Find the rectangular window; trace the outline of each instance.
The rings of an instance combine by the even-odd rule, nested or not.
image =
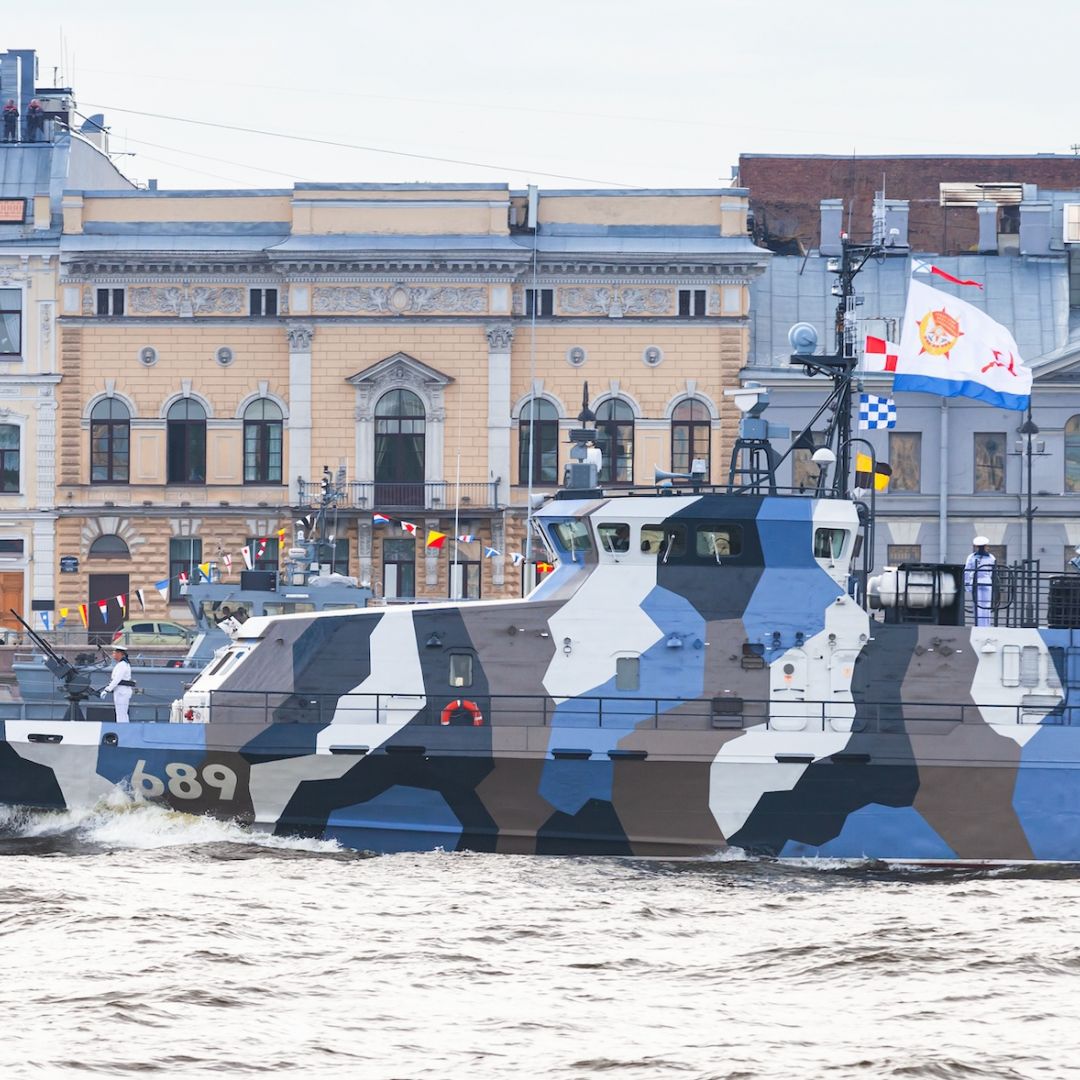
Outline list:
[[[988,433],[974,433],[974,492],[980,493],[1005,491],[1005,457],[1006,435],[1000,432]]]
[[[318,547],[318,560],[320,568],[332,573],[347,575],[349,571],[349,541],[346,537],[332,541],[319,542]]]
[[[124,301],[126,291],[122,288],[97,288],[96,293],[96,313],[100,316],[122,316],[125,310]]]
[[[706,308],[707,292],[703,289],[680,289],[678,293],[678,313],[680,318],[701,318],[706,316]]]
[[[528,318],[535,314],[539,317],[548,317],[553,316],[554,292],[553,288],[526,288],[525,293],[525,314]],[[539,305],[537,308],[537,298],[539,294]]]
[[[904,563],[921,563],[921,544],[889,544],[887,548],[887,564],[894,567]]]
[[[705,523],[697,526],[696,533],[696,554],[702,558],[714,558],[718,561],[723,557],[740,555],[742,533],[741,526],[736,524],[718,523]]]
[[[415,598],[415,540],[411,539],[385,539],[382,544],[383,560],[383,595],[387,598]]]
[[[648,554],[656,554],[661,562],[666,562],[671,557],[682,557],[686,551],[686,529],[684,525],[645,524],[641,527],[640,536],[641,551]]]
[[[276,316],[278,308],[278,288],[249,288],[249,315],[254,316]]]
[[[459,560],[456,564],[451,562],[449,580],[449,599],[479,599],[481,586],[481,564],[477,561],[463,561]]]
[[[0,288],[0,355],[8,356],[21,354],[22,298],[22,289]]]
[[[253,569],[257,571],[277,571],[279,567],[279,541],[276,536],[268,537],[247,538],[246,542],[250,549],[253,562]]]
[[[5,424],[0,426],[0,492],[7,493],[18,493],[20,489],[20,428],[15,425]]]
[[[921,489],[921,433],[889,432],[888,463],[892,470],[889,486],[889,492],[918,493]]]
[[[188,537],[172,537],[169,542],[169,601],[182,601],[180,574],[185,574],[188,581],[193,581],[198,564],[202,561],[202,542],[200,538]]]
[[[816,558],[830,559],[839,559],[843,552],[845,540],[848,534],[845,530],[834,528],[817,528],[814,535],[814,554]]]
[[[0,557],[15,557],[23,555],[24,551],[24,539],[0,539]]]
[[[1063,567],[1065,572],[1070,573],[1074,573],[1080,570],[1080,548],[1074,545],[1068,545],[1064,548],[1063,561]],[[1071,560],[1078,559],[1078,563],[1074,564]]]
[[[818,480],[821,474],[821,467],[811,459],[817,449],[826,445],[826,432],[807,432],[796,444],[792,452],[792,487],[801,492],[816,490]]]
[[[640,687],[640,657],[616,657],[616,690],[625,691],[637,691]]]
[[[471,687],[473,683],[473,657],[468,654],[451,654],[449,658],[449,684],[453,687]]]

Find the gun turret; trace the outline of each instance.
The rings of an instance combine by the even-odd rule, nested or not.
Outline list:
[[[9,609],[16,620],[20,623],[35,646],[43,653],[45,665],[48,669],[63,685],[63,692],[72,703],[86,698],[90,691],[90,672],[74,665],[59,653],[12,609]]]

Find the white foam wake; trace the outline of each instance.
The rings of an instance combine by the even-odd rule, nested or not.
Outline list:
[[[277,836],[249,829],[235,822],[188,814],[134,798],[117,788],[92,807],[58,811],[42,811],[0,806],[0,835],[25,839],[69,836],[91,844],[122,849],[148,849],[215,844],[254,845],[272,849],[305,851],[328,854],[344,851],[336,840]]]

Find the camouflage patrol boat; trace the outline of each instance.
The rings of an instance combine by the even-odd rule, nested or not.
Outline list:
[[[1074,734],[1080,639],[1068,613],[1052,629],[1020,625],[1026,613],[1006,575],[995,590],[995,626],[965,626],[962,568],[944,565],[907,566],[870,578],[874,505],[849,497],[846,460],[852,438],[821,456],[822,480],[812,493],[782,493],[760,393],[751,390],[727,485],[709,488],[692,475],[666,478],[654,489],[614,494],[597,489],[587,409],[574,439],[566,486],[533,517],[557,568],[523,600],[412,606],[249,619],[174,707],[170,724],[15,720],[0,727],[0,801],[38,809],[93,804],[119,785],[176,809],[237,820],[276,833],[332,838],[355,848],[388,851],[440,848],[522,853],[696,856],[735,847],[766,855],[917,860],[1080,860],[1080,734]]]

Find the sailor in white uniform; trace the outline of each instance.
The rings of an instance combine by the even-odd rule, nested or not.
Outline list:
[[[964,579],[965,588],[971,595],[974,612],[974,626],[990,626],[992,621],[992,592],[995,557],[988,549],[989,539],[984,536],[976,536],[972,542],[974,549],[965,562]]]
[[[100,695],[104,699],[111,691],[114,700],[115,718],[117,722],[128,722],[129,718],[128,714],[129,706],[135,684],[132,678],[132,673],[126,649],[117,647],[112,650],[115,662],[109,684],[101,690]]]

